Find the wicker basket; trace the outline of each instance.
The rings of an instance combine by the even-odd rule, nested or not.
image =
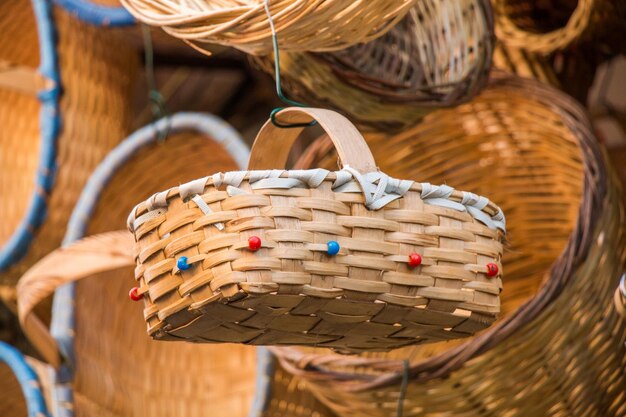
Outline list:
[[[60,244],[71,211],[87,178],[106,153],[127,134],[131,120],[132,83],[139,64],[134,50],[120,39],[118,32],[90,26],[72,18],[69,14],[58,8],[53,11],[47,0],[33,0],[15,0],[0,3],[0,27],[5,35],[0,40],[0,102],[0,187],[2,194],[0,205],[3,220],[0,232],[0,285],[13,286],[28,267]]]
[[[534,81],[497,77],[475,101],[457,108],[433,113],[421,125],[394,137],[371,135],[367,140],[381,167],[396,175],[419,176],[492,195],[507,214],[507,250],[503,259],[506,272],[501,296],[503,317],[489,330],[462,344],[453,342],[401,349],[387,354],[365,354],[355,357],[332,355],[320,349],[272,348],[288,370],[306,379],[317,397],[340,415],[363,416],[396,416],[402,409],[404,416],[484,415],[547,416],[625,416],[626,410],[623,395],[626,389],[625,326],[609,302],[624,260],[624,214],[613,182],[582,109],[565,95]],[[337,157],[322,140],[298,164],[332,167]],[[407,376],[406,388],[402,390],[402,379]],[[411,365],[405,370],[404,359]]]
[[[107,26],[116,27],[133,25],[135,21],[132,15],[125,9],[121,5],[119,0],[55,0],[56,4],[62,7],[70,13],[83,21],[100,26]]]
[[[378,171],[368,148],[357,130],[342,116],[329,110],[289,108],[278,113],[282,123],[308,123],[313,117],[329,134],[338,149],[346,168],[334,173],[324,170],[290,171],[268,169],[285,164],[290,147],[303,129],[282,129],[267,121],[257,137],[247,171],[214,174],[157,194],[135,207],[129,217],[128,228],[135,233],[138,287],[135,296],[145,298],[144,314],[151,337],[162,340],[188,340],[207,343],[234,342],[258,345],[291,344],[322,346],[350,350],[387,350],[404,345],[464,337],[488,326],[499,312],[500,266],[504,220],[502,212],[485,198],[443,186],[393,179]]]
[[[306,103],[331,108],[348,115],[360,123],[384,129],[396,129],[412,125],[437,108],[454,105],[473,97],[484,85],[490,68],[493,43],[493,24],[491,6],[488,0],[420,0],[403,20],[385,35],[371,42],[333,53],[284,53],[280,54],[282,81],[290,95]],[[274,74],[273,60],[270,56],[253,59],[259,67],[270,74]]]
[[[271,0],[269,6],[279,40],[281,50],[310,51],[325,51],[342,49],[361,42],[366,42],[380,36],[396,24],[417,0]],[[203,0],[191,2],[184,0],[121,0],[122,4],[139,20],[150,25],[161,27],[169,34],[185,41],[198,50],[210,55],[207,44],[219,44],[233,47],[254,55],[266,55],[272,51],[272,34],[264,0]]]
[[[584,41],[593,41],[604,49],[612,49],[614,53],[626,53],[626,46],[623,40],[626,33],[626,3],[621,1],[601,0],[553,0],[545,2],[526,0],[494,0],[496,19],[496,32],[499,39],[509,46],[533,52],[547,55]]]
[[[255,348],[238,345],[208,345],[155,343],[145,335],[138,305],[131,302],[125,296],[132,279],[134,262],[130,254],[133,244],[132,237],[125,231],[95,235],[52,253],[30,269],[20,282],[19,300],[20,312],[25,331],[42,355],[54,365],[38,375],[44,386],[49,408],[56,416],[148,416],[203,416],[218,413],[235,417],[305,417],[314,415],[324,417],[333,415],[304,389],[303,383],[278,368],[268,350],[260,349],[256,355]],[[76,305],[76,337],[73,352],[64,351],[62,339],[56,341],[33,312],[33,308],[42,300],[63,285],[77,281],[74,300],[61,300],[58,291],[54,302],[66,301],[62,306]],[[71,380],[65,379],[68,369],[76,369]],[[33,403],[30,397],[28,403],[29,407],[40,406],[41,401]],[[50,396],[53,386],[56,394]],[[6,405],[16,403],[15,398]]]

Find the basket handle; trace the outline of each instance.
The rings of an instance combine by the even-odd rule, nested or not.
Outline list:
[[[29,339],[47,362],[57,369],[62,361],[62,355],[57,342],[44,322],[37,314],[36,307],[44,300],[55,292],[58,287],[106,271],[131,269],[136,265],[132,256],[134,241],[132,235],[126,231],[116,231],[93,236],[82,240],[70,246],[58,249],[44,258],[28,270],[20,280],[17,287],[18,315],[22,328]],[[71,307],[71,300],[67,301],[66,309]]]
[[[362,173],[367,173],[377,170],[373,156],[365,140],[356,128],[347,118],[336,112],[324,109],[314,108],[289,107],[282,110],[276,114],[276,118],[280,120],[280,124],[291,124],[306,125],[315,119],[329,136],[338,152],[339,158],[343,166],[348,165]],[[276,169],[285,167],[291,148],[305,126],[284,128],[274,125],[273,120],[268,120],[260,130],[252,147],[248,169],[255,170]]]

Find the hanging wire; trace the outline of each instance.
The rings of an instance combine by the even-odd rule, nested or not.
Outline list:
[[[162,95],[156,86],[156,82],[154,73],[153,44],[150,29],[147,25],[142,25],[143,38],[144,44],[145,67],[147,84],[149,89],[148,98],[150,105],[153,118],[153,122],[162,118],[166,118],[167,114],[165,105],[165,101]],[[168,137],[170,130],[170,125],[168,120],[166,119],[167,122],[164,129],[157,132],[158,141],[163,141]]]
[[[276,91],[279,99],[290,106],[307,107],[305,104],[287,98],[283,93],[281,85],[280,68],[280,62],[278,40],[272,16],[271,15],[269,7],[269,0],[265,0],[264,3],[265,10],[268,18],[272,34],[272,38],[274,57],[275,76],[276,86]],[[284,107],[279,107],[272,110],[270,117],[273,124],[278,127],[285,128],[307,127],[315,125],[315,121],[308,123],[284,124],[279,123],[276,118],[276,114],[280,111],[284,109]]]
[[[398,401],[396,417],[402,417],[403,415],[404,401],[408,385],[409,375],[409,362],[406,358],[403,362],[403,373],[401,385],[400,393]]]

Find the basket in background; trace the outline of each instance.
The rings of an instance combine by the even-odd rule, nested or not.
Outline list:
[[[272,0],[268,4],[280,43],[281,50],[305,51],[310,50],[320,51],[337,50],[381,36],[404,16],[417,0]],[[153,26],[162,27],[165,32],[186,42],[197,49],[210,55],[210,44],[219,44],[236,48],[253,55],[265,55],[272,51],[272,34],[264,0],[241,1],[237,0],[205,0],[190,2],[183,0],[121,0],[122,4],[140,21]]]
[[[449,107],[469,99],[484,87],[489,71],[494,40],[492,9],[488,0],[421,0],[413,7],[404,19],[383,36],[370,42],[332,53],[318,53],[284,52],[280,54],[281,78],[288,95],[310,105],[330,108],[349,116],[351,120],[381,129],[397,129],[415,124],[428,113],[442,107]],[[270,74],[274,74],[273,58],[269,57],[253,58],[258,66]]]
[[[81,22],[47,0],[2,2],[0,6],[0,26],[5,34],[0,41],[0,60],[17,73],[0,85],[0,122],[3,127],[0,133],[0,188],[3,194],[0,204],[3,220],[0,233],[0,284],[9,288],[2,294],[13,293],[12,288],[26,269],[60,244],[71,211],[87,178],[106,153],[125,137],[130,127],[131,113],[132,84],[139,64],[135,51],[124,42],[116,31],[94,27]]]
[[[624,339],[626,327],[609,301],[624,263],[624,215],[617,189],[582,108],[567,96],[533,81],[498,76],[473,102],[429,115],[423,123],[396,136],[370,135],[367,140],[382,167],[395,175],[416,175],[489,194],[507,213],[508,249],[503,257],[504,275],[502,299],[503,317],[491,328],[464,343],[453,342],[400,349],[386,354],[364,354],[354,357],[335,355],[321,349],[272,348],[287,370],[307,380],[316,396],[338,414],[347,413],[356,416],[395,416],[400,408],[405,416],[435,416],[456,413],[478,414],[487,411],[496,415],[543,416],[621,416],[626,412],[622,396],[626,388]],[[300,160],[299,167],[335,165],[336,156],[322,139]],[[402,379],[407,377],[406,389],[402,389]],[[403,360],[411,364],[405,369]]]

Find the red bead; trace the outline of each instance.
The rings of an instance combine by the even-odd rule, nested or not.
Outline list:
[[[421,265],[422,261],[422,256],[416,253],[411,253],[408,258],[408,265],[413,268],[418,266]]]
[[[138,293],[139,289],[138,287],[133,287],[129,292],[129,296],[131,300],[136,301],[138,301],[142,299],[144,297]]]
[[[498,275],[499,269],[497,264],[493,263],[489,263],[486,265],[487,269],[487,276],[492,277]]]
[[[257,236],[251,236],[248,240],[248,245],[250,250],[252,251],[256,251],[260,249],[261,247],[261,239]]]

